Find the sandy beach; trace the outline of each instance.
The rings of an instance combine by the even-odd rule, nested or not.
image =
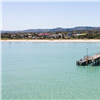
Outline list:
[[[0,40],[2,42],[100,42],[100,39],[85,39],[87,40],[83,39],[84,40],[80,39],[77,39],[73,40],[75,39],[71,40],[73,39],[66,40],[62,40],[58,39],[60,40]]]

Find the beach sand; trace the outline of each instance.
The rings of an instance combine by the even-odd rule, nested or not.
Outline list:
[[[100,42],[100,39],[69,39],[63,40],[65,39],[61,39],[57,40],[0,40],[2,42]]]

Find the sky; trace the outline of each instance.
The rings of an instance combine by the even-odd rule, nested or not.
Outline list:
[[[70,28],[78,26],[87,26],[100,27],[100,2],[65,2],[45,2],[23,2],[25,1],[19,2],[11,2],[4,1],[6,2],[2,2],[2,30],[18,30],[35,29],[50,29],[58,27],[66,28]]]

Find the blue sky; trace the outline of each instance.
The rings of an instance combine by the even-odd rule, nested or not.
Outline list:
[[[78,26],[91,26],[100,27],[100,2],[2,2],[2,30],[17,30],[34,29],[42,28],[45,29],[49,29],[59,27],[66,28],[70,28]]]

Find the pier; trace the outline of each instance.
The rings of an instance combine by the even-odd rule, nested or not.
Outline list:
[[[96,54],[92,56],[90,56],[86,55],[88,56],[84,56],[84,58],[79,60],[80,61],[76,61],[76,64],[79,65],[87,65],[92,64],[92,66],[94,66],[100,62],[100,53],[98,53]]]

